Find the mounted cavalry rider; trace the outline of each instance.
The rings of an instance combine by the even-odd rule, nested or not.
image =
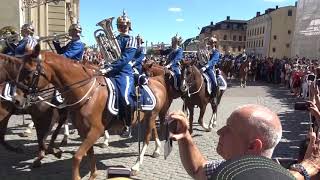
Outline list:
[[[18,58],[22,58],[26,53],[32,52],[33,49],[37,43],[37,40],[33,37],[34,33],[34,27],[30,24],[24,24],[21,28],[21,34],[23,38],[21,39],[13,51],[14,51],[14,55]],[[12,98],[15,92],[15,86],[10,83],[8,83],[3,94],[5,100],[11,101],[13,100]],[[10,55],[13,55],[11,52]]]
[[[217,38],[214,36],[210,38],[208,42],[209,48],[210,52],[211,50],[210,58],[206,66],[201,68],[200,70],[203,72],[207,73],[209,77],[212,84],[212,91],[211,95],[214,97],[215,97],[218,89],[217,82],[216,74],[215,65],[217,65],[220,59],[220,53],[218,49],[217,48]]]
[[[53,43],[54,46],[58,54],[62,54],[64,57],[75,60],[76,61],[81,61],[84,53],[84,43],[81,42],[80,37],[82,30],[81,26],[78,24],[71,24],[68,31],[70,38],[71,36],[71,40],[66,46],[62,47],[61,48],[60,43],[58,40],[54,40]]]
[[[124,118],[125,127],[124,131],[123,136],[128,137],[131,135],[131,130],[130,128],[132,115],[134,108],[134,78],[132,66],[130,62],[133,60],[137,50],[136,45],[135,38],[129,35],[129,31],[131,30],[131,21],[124,11],[123,15],[117,18],[117,28],[120,34],[116,38],[120,47],[121,51],[121,57],[115,61],[110,64],[111,65],[106,64],[105,68],[100,70],[102,74],[107,74],[107,76],[114,80],[118,89],[119,94],[118,95],[119,105],[120,119],[123,120]]]
[[[175,79],[174,83],[174,87],[175,87],[177,91],[180,91],[180,75],[181,77],[180,63],[183,58],[183,50],[180,46],[182,42],[182,38],[180,36],[179,38],[177,34],[172,38],[171,44],[171,48],[170,48],[166,50],[160,50],[160,55],[168,55],[168,57],[165,68],[173,70],[174,75],[174,79]]]
[[[136,38],[137,50],[132,61],[132,66],[134,74],[135,82],[138,82],[138,84],[146,84],[147,82],[146,76],[142,71],[142,65],[146,57],[145,58],[146,53],[146,49],[141,45],[145,42],[139,34]]]
[[[32,52],[33,48],[36,46],[37,42],[36,38],[33,37],[34,33],[34,27],[30,24],[24,24],[21,28],[21,34],[23,38],[19,42],[16,48],[15,49],[15,56],[19,58],[20,58],[26,54],[26,53],[31,52]]]

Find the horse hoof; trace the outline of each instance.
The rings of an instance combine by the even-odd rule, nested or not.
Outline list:
[[[110,144],[102,143],[98,145],[100,148],[107,148],[109,145]]]
[[[62,151],[60,149],[58,150],[56,151],[58,152],[54,152],[54,156],[59,159],[61,159],[62,155]]]
[[[154,152],[152,156],[153,158],[157,158],[160,157],[160,153],[158,152]]]
[[[137,176],[139,171],[137,170],[135,170],[131,169],[131,176]]]
[[[24,133],[20,133],[19,136],[22,137],[27,137],[31,136],[32,133],[26,132],[22,132]]]
[[[41,167],[42,164],[40,160],[35,160],[32,165],[32,168],[37,168]]]

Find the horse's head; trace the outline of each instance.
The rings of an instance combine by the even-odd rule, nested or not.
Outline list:
[[[42,57],[41,52],[40,54],[41,49],[39,44],[37,45],[36,45],[32,53],[24,56],[23,59],[23,64],[21,65],[19,73],[17,79],[18,86],[24,90],[24,92],[29,93],[35,93],[39,90],[37,89],[42,89],[46,87],[49,83],[49,79],[51,79],[50,75],[45,70],[44,62],[43,62],[45,57]]]
[[[181,75],[180,80],[181,84],[180,89],[183,93],[187,92],[188,90],[194,82],[195,77],[194,76],[194,65],[195,61],[190,61],[184,60],[182,61],[181,62]]]

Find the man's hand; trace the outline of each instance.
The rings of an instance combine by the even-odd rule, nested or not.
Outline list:
[[[206,69],[206,67],[202,67],[200,70],[201,73],[204,73]]]
[[[319,110],[315,104],[313,102],[309,101],[308,100],[309,106],[309,108],[308,109],[313,116],[315,117],[318,124],[319,126],[320,124],[320,114]]]
[[[189,128],[188,124],[188,119],[186,115],[182,112],[174,112],[170,113],[167,119],[166,123],[168,123],[169,127],[169,138],[173,139],[174,140],[180,140],[186,137],[189,132],[188,130]]]
[[[104,75],[111,71],[112,69],[113,68],[110,67],[106,68],[100,69],[100,72]]]

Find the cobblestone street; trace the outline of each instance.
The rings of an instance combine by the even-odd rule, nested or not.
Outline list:
[[[195,142],[198,146],[203,154],[209,159],[217,159],[221,158],[215,151],[218,140],[216,131],[225,124],[226,119],[234,109],[240,105],[251,103],[261,104],[266,106],[277,112],[282,122],[283,130],[283,136],[280,145],[276,148],[274,156],[282,158],[296,158],[299,150],[297,146],[305,137],[308,125],[308,114],[305,112],[298,112],[293,110],[293,105],[296,99],[291,96],[289,90],[278,85],[258,84],[250,85],[246,88],[241,88],[235,83],[225,92],[218,110],[218,125],[214,128],[212,132],[204,132],[197,122],[198,114],[198,109],[196,109],[194,131],[193,137]],[[35,169],[29,168],[37,154],[37,144],[35,130],[31,137],[21,137],[17,135],[26,129],[22,124],[22,118],[19,116],[13,116],[9,122],[6,140],[10,143],[16,146],[23,146],[25,153],[21,154],[9,152],[0,146],[0,175],[2,180],[16,180],[20,179],[41,180],[67,180],[71,179],[72,155],[78,147],[81,142],[76,132],[70,136],[67,146],[61,148],[64,152],[61,159],[58,159],[52,155],[46,156],[43,160],[42,167]],[[192,179],[184,170],[180,161],[177,143],[173,143],[173,150],[167,160],[164,160],[163,153],[163,146],[160,158],[153,158],[152,154],[155,147],[154,140],[149,145],[141,170],[138,175],[132,178],[141,179],[176,179]],[[122,165],[128,167],[133,166],[137,158],[138,150],[137,138],[127,139],[120,138],[117,134],[110,137],[110,147],[103,149],[95,145],[95,152],[97,159],[97,167],[99,170],[99,175],[97,179],[106,179],[106,170],[108,166]],[[81,174],[87,180],[89,176],[89,167],[87,158],[84,158],[82,163]],[[175,100],[171,107],[171,110],[180,110],[182,106],[181,100]],[[211,109],[209,105],[205,114],[205,121],[207,124],[211,114]],[[57,143],[61,141],[63,135],[59,135]]]

